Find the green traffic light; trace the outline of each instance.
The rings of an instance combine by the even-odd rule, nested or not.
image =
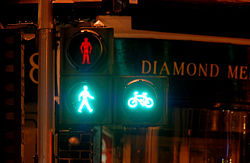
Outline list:
[[[90,95],[89,90],[88,92],[88,88],[85,84],[83,87],[83,92],[82,90],[78,97],[78,100],[81,101],[80,107],[78,108],[78,112],[81,113],[84,106],[86,107],[90,114],[91,113],[93,112],[93,109],[90,107],[88,99],[94,99],[94,97]]]
[[[134,96],[130,98],[129,98],[128,102],[128,106],[131,108],[137,108],[135,107],[139,106],[147,108],[152,108],[154,104],[154,102],[152,98],[146,96],[149,94],[147,92],[143,92],[140,96],[139,93],[140,92],[136,91],[134,92]]]

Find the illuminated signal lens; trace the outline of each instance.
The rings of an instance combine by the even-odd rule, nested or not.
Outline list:
[[[89,113],[93,112],[93,110],[90,106],[89,101],[89,99],[93,99],[92,100],[94,99],[93,95],[92,97],[88,90],[88,88],[85,84],[83,87],[83,89],[79,95],[78,98],[81,103],[78,109],[78,112],[81,113],[82,111],[82,109],[86,108],[89,112]]]
[[[124,77],[122,78],[118,78],[115,80],[116,86],[115,97],[115,102],[114,104],[116,109],[114,109],[114,121],[116,124],[127,125],[141,125],[152,126],[166,123],[165,122],[166,112],[166,89],[165,85],[168,80],[164,79],[153,78],[144,78],[144,79],[133,77]]]
[[[131,81],[126,85],[125,94],[124,92],[125,99],[124,99],[127,105],[127,107],[133,110],[148,110],[154,108],[154,104],[156,100],[156,94],[153,83],[147,80],[143,79],[136,79]]]
[[[152,108],[154,104],[154,102],[152,98],[148,97],[147,96],[148,93],[146,92],[141,93],[143,94],[139,94],[138,91],[135,91],[134,94],[134,96],[130,98],[129,98],[128,102],[128,106],[131,108],[135,108],[139,105],[144,108]]]

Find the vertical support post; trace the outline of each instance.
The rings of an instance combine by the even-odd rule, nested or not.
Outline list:
[[[93,150],[93,163],[100,163],[101,161],[102,148],[100,147],[102,147],[101,142],[102,144],[102,127],[100,126],[95,126],[94,128],[94,132],[93,145],[94,143]]]
[[[52,59],[53,61],[52,48],[52,30],[53,26],[52,11],[52,4],[51,0],[38,0],[38,8],[39,42],[39,64],[38,77],[39,81],[38,88],[38,135],[39,144],[38,145],[39,163],[52,163],[52,150],[50,146],[50,134],[53,127],[52,117],[53,109],[53,64]]]

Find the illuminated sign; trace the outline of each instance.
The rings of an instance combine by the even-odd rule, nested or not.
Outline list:
[[[149,111],[150,110],[152,111],[156,109],[155,106],[156,103],[157,105],[157,94],[155,89],[155,85],[151,81],[144,79],[132,79],[126,84],[123,99],[124,97],[124,104],[127,111],[128,109],[130,113],[133,112],[142,112],[142,113],[147,110]]]
[[[85,86],[83,86],[83,90],[79,95],[79,101],[81,101],[81,104],[78,110],[78,112],[79,112],[81,113],[84,106],[85,106],[90,113],[94,111],[93,110],[90,106],[88,100],[89,99],[94,99],[94,97],[90,95],[89,90],[88,92],[88,88],[85,84]]]
[[[166,93],[167,89],[166,87],[166,83],[168,79],[162,78],[161,79],[157,78],[152,78],[130,77],[125,77],[123,78],[119,78],[114,81],[117,83],[114,93],[115,98],[114,103],[114,107],[116,108],[114,112],[114,120],[113,120],[115,124],[130,125],[152,125],[165,123],[166,111]]]
[[[147,97],[147,94],[149,93],[143,92],[140,96],[137,91],[135,92],[134,93],[134,97],[129,98],[128,102],[128,106],[131,108],[136,108],[139,102],[140,106],[147,108],[152,108],[154,104],[153,99],[149,97]]]
[[[61,124],[78,124],[76,125],[85,124],[99,124],[107,123],[111,122],[111,98],[111,94],[110,87],[111,89],[111,84],[110,80],[106,77],[96,77],[76,76],[78,77],[72,76],[64,76],[61,80],[63,85],[61,93],[61,106],[60,111],[63,112],[59,115],[61,118]]]
[[[89,42],[87,37],[85,37],[83,42],[82,43],[80,47],[81,52],[83,55],[83,59],[82,64],[85,64],[85,60],[87,60],[87,64],[90,64],[89,57],[90,53],[91,54],[92,47],[90,43],[91,42]]]
[[[250,80],[249,70],[249,66],[247,64],[245,65],[241,65],[219,64],[206,63],[184,62],[179,62],[179,63],[175,61],[171,62],[163,61],[164,62],[155,60],[153,61],[146,60],[142,60],[141,65],[142,65],[141,72],[143,74],[150,74],[164,76],[170,76],[168,75],[177,76],[184,76],[202,78],[216,78],[222,76],[226,79],[248,80]]]
[[[102,62],[100,61],[103,56],[104,46],[103,48],[102,40],[101,36],[96,32],[91,30],[84,30],[72,36],[72,39],[68,42],[66,57],[71,66],[75,69],[79,71],[87,71],[92,68],[99,65],[98,64]]]
[[[60,35],[60,61],[60,73],[58,73],[60,84],[58,88],[58,94],[60,101],[56,113],[59,127],[72,127],[72,125],[76,127],[87,124],[110,124],[112,121],[112,102],[111,92],[112,88],[111,84],[113,84],[111,76],[113,72],[113,28],[85,27],[81,24],[75,25],[76,24],[63,26],[59,29]],[[59,68],[59,63],[57,69]]]

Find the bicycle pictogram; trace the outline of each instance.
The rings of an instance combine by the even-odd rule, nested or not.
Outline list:
[[[150,108],[152,108],[154,104],[153,99],[149,97],[147,97],[147,93],[145,92],[144,92],[140,95],[139,96],[139,92],[134,92],[134,97],[129,98],[128,102],[128,106],[132,108],[133,108],[137,107],[138,103],[143,107]]]

